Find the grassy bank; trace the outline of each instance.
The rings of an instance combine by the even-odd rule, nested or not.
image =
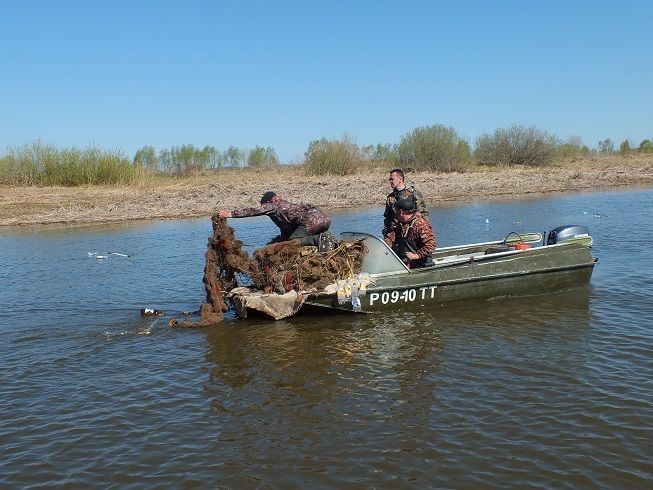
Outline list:
[[[0,226],[59,223],[87,223],[150,219],[172,219],[209,216],[218,208],[232,209],[257,204],[260,197],[266,190],[274,190],[292,201],[311,202],[328,210],[353,207],[381,206],[389,189],[387,168],[369,168],[366,173],[353,176],[306,176],[300,167],[281,166],[270,169],[226,169],[185,177],[151,177],[131,184],[113,185],[86,185],[79,187],[31,187],[0,186]],[[537,193],[570,192],[605,189],[624,186],[653,185],[653,154],[632,157],[610,156],[556,162],[545,167],[522,166],[477,168],[465,173],[420,172],[407,174],[407,182],[414,184],[422,191],[430,207],[437,207],[440,202],[453,200],[515,198]]]
[[[91,147],[86,149],[68,148],[60,149],[55,146],[37,143],[9,148],[7,154],[0,158],[0,184],[12,186],[52,186],[57,185],[69,187],[88,185],[119,184],[130,184],[143,180],[146,174],[142,166],[135,165],[120,152]]]

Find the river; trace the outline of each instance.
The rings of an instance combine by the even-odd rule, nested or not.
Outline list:
[[[277,322],[258,319],[239,320],[230,315],[218,326],[200,329],[168,329],[167,320],[198,308],[204,300],[202,276],[210,219],[75,226],[0,228],[0,414],[0,486],[7,488],[65,487],[69,488],[218,487],[224,488],[365,487],[411,488],[651,488],[653,473],[649,447],[653,438],[653,271],[650,258],[652,188],[539,197],[515,201],[448,203],[430,209],[440,246],[501,239],[511,231],[543,231],[565,224],[587,224],[594,239],[593,254],[599,258],[589,287],[561,293],[460,304],[445,308],[378,315],[295,318]],[[334,213],[332,231],[380,232],[382,208]],[[265,217],[229,221],[250,252],[276,232]],[[166,316],[142,317],[142,307],[161,309]]]

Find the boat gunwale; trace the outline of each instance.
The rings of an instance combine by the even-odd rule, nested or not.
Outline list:
[[[483,265],[488,260],[509,257],[513,260],[522,258],[524,254],[539,252],[544,253],[551,250],[565,248],[591,251],[591,246],[576,242],[565,242],[533,248],[479,255],[477,259],[473,257],[458,261],[452,261],[445,264],[435,265],[410,270],[370,274],[371,283],[367,288],[367,294],[392,290],[420,289],[426,287],[444,287],[462,284],[479,283],[495,280],[501,280],[562,272],[567,272],[594,267],[599,260],[589,253],[590,261],[562,266],[555,266],[496,273],[489,275],[477,275],[472,277],[458,278],[439,281],[430,275],[429,272],[467,264],[476,264]],[[374,279],[384,279],[403,276],[408,273],[422,276],[430,280],[407,285],[402,284],[383,286],[376,286]],[[307,300],[318,301],[337,296],[335,292],[327,292],[323,290],[306,292]]]
[[[517,256],[524,254],[530,254],[560,247],[571,247],[591,250],[590,246],[585,245],[575,242],[560,243],[525,249],[518,249],[488,254],[481,252],[466,254],[467,257],[455,260],[442,261],[444,258],[457,257],[457,255],[448,255],[435,262],[434,264],[419,268],[378,273],[370,273],[370,277],[386,277],[405,274],[421,274],[427,271],[437,270],[468,263],[482,262],[504,257]],[[483,246],[487,244],[483,243],[481,244],[463,246],[459,248],[469,248],[477,246]],[[490,245],[502,242],[489,242]]]

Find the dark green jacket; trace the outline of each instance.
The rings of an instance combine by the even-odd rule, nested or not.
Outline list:
[[[395,209],[393,204],[399,199],[405,199],[414,196],[417,208],[421,215],[428,220],[428,210],[424,199],[422,193],[413,186],[409,187],[406,187],[400,191],[394,190],[387,196],[384,214],[384,226],[382,232],[384,237],[397,225],[398,221]]]

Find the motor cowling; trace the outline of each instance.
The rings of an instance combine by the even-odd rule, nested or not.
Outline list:
[[[588,227],[583,225],[565,225],[556,228],[550,231],[547,236],[547,245],[551,245],[566,242],[576,242],[591,246],[593,241],[591,236],[590,236]]]

